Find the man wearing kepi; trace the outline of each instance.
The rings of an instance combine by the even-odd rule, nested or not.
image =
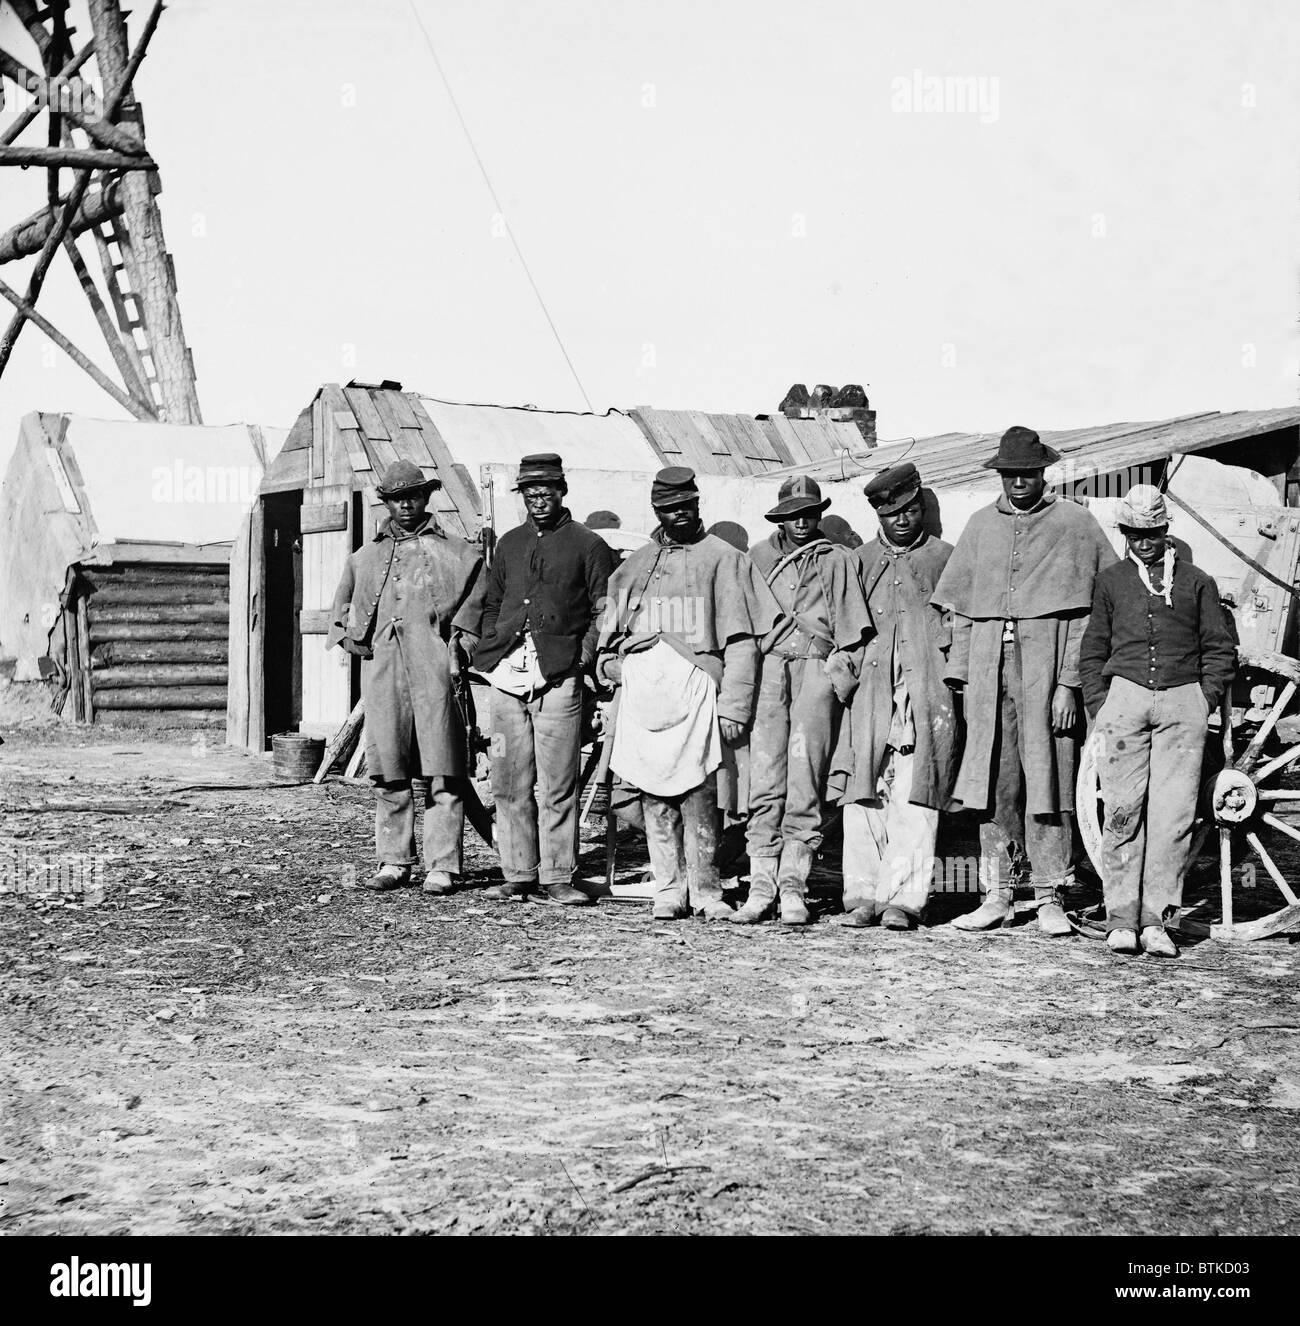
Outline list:
[[[781,483],[776,504],[765,516],[779,528],[749,554],[782,609],[782,620],[763,642],[758,698],[750,747],[750,785],[747,842],[751,871],[748,901],[730,920],[747,925],[763,920],[779,895],[782,924],[806,924],[811,919],[806,904],[807,881],[813,858],[822,841],[822,803],[843,709],[857,685],[863,645],[871,624],[855,554],[827,539],[820,529],[821,514],[831,505],[814,479],[797,475]]]
[[[980,816],[982,905],[953,923],[960,930],[980,930],[1010,923],[1013,915],[1013,869],[1020,852],[1028,853],[1041,930],[1055,936],[1072,933],[1061,903],[1072,872],[1071,821],[1080,731],[1078,659],[1096,575],[1117,559],[1096,519],[1083,508],[1046,491],[1045,469],[1060,457],[1031,430],[1016,425],[1003,434],[997,454],[983,465],[1000,473],[1003,492],[996,502],[973,514],[936,585],[933,604],[954,610],[954,637],[944,681],[964,693],[965,745],[953,796]]]
[[[732,915],[723,898],[716,860],[719,826],[717,772],[723,760],[723,743],[739,743],[753,715],[761,638],[776,624],[781,610],[748,557],[706,531],[699,516],[699,494],[693,470],[672,466],[655,475],[650,498],[659,524],[649,543],[633,552],[609,580],[609,609],[602,635],[598,676],[621,687],[611,755],[611,767],[627,783],[641,790],[646,834],[655,881],[653,916],[661,920],[682,919],[695,911],[711,921]]]
[[[364,886],[382,891],[408,884],[416,857],[412,777],[429,780],[429,797],[424,816],[425,894],[450,894],[462,869],[466,743],[463,722],[453,694],[452,673],[461,654],[477,646],[482,612],[482,560],[476,547],[443,531],[427,508],[430,493],[441,485],[409,461],[397,461],[384,472],[376,490],[389,512],[371,541],[349,557],[334,600],[328,642],[361,659],[361,689],[365,710],[366,770],[376,786],[376,850],[380,869]]]
[[[505,882],[485,894],[499,901],[518,901],[540,888],[546,900],[564,905],[587,905],[591,897],[572,885],[577,845],[577,803],[584,676],[593,666],[606,586],[616,558],[603,539],[572,518],[562,502],[567,490],[561,457],[550,452],[523,457],[516,485],[527,509],[527,520],[499,539],[487,581],[482,638],[473,663],[491,684],[492,776],[498,842]]]
[[[859,550],[875,633],[866,647],[861,679],[849,717],[849,742],[841,744],[836,764],[844,763],[843,925],[863,927],[878,923],[891,930],[907,930],[921,921],[931,893],[939,811],[947,807],[961,746],[952,693],[943,680],[952,634],[951,618],[931,603],[933,593],[952,552],[951,545],[925,532],[922,479],[914,464],[906,461],[873,477],[864,490],[881,524],[879,537]]]
[[[1182,885],[1191,846],[1208,717],[1218,706],[1235,672],[1235,654],[1214,579],[1189,563],[1179,563],[1167,534],[1169,521],[1164,496],[1151,485],[1134,485],[1118,508],[1118,523],[1127,543],[1127,556],[1099,574],[1079,660],[1085,703],[1093,719],[1104,814],[1101,869],[1107,917],[1107,943],[1115,952],[1176,956],[1177,949],[1163,926],[1167,915],[1181,904]]]

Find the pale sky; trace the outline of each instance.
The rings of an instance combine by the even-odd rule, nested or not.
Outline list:
[[[1022,423],[1045,429],[1296,402],[1300,209],[1300,8],[1291,0],[1130,0],[1069,6],[1018,0],[782,4],[664,0],[415,0],[518,241],[593,405],[772,412],[792,382],[865,383],[884,439]],[[502,227],[408,0],[173,0],[136,84],[165,189],[160,200],[206,422],[288,425],[322,382],[390,378],[443,399],[585,408]],[[0,462],[6,461],[21,415],[34,408],[121,417],[120,409],[30,327],[0,385]],[[63,258],[40,306],[103,366],[111,363]],[[982,79],[983,108],[907,109],[912,92],[931,79]],[[42,205],[44,174],[0,170],[1,229]],[[12,12],[0,5],[0,43],[32,59]],[[26,287],[27,262],[2,273],[11,286]]]

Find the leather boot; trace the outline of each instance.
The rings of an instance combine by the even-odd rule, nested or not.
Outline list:
[[[593,900],[589,895],[567,883],[557,882],[545,887],[545,897],[549,902],[565,906],[585,906],[593,904]]]
[[[790,841],[783,845],[777,881],[780,899],[780,922],[784,925],[808,925],[812,919],[806,905],[807,878],[811,868],[813,859],[812,849],[804,842]]]
[[[777,879],[778,857],[752,857],[749,890],[746,903],[729,917],[730,921],[737,924],[756,924],[762,921],[770,912],[777,895]]]
[[[1038,904],[1037,913],[1039,928],[1045,935],[1056,937],[1072,934],[1073,928],[1066,916],[1062,904],[1062,892],[1054,886],[1036,888],[1035,893]]]
[[[505,881],[500,884],[491,886],[483,890],[481,896],[485,899],[500,902],[516,903],[524,901],[530,892],[536,889],[536,881]]]
[[[455,886],[450,873],[442,871],[428,871],[422,885],[422,892],[431,895],[447,895],[455,892]]]
[[[1014,916],[1013,890],[1011,884],[1000,882],[987,890],[980,906],[974,911],[954,919],[951,924],[957,929],[965,931],[978,931],[1011,925]]]
[[[410,871],[409,867],[387,864],[380,866],[376,874],[361,884],[363,888],[376,891],[386,891],[406,886],[410,881]]]

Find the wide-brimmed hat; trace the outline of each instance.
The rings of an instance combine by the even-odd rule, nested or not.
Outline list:
[[[1002,435],[997,454],[983,463],[982,468],[1014,471],[1043,469],[1059,460],[1061,453],[1042,443],[1037,431],[1020,426],[1012,426]]]
[[[879,473],[865,485],[864,492],[872,506],[879,515],[889,515],[898,512],[915,500],[921,489],[921,477],[915,465],[910,462],[903,462]]]
[[[521,457],[515,489],[517,491],[526,485],[533,484],[565,483],[562,459],[557,453],[537,453]]]
[[[1139,484],[1131,487],[1124,499],[1120,501],[1117,510],[1117,523],[1122,529],[1149,530],[1165,527],[1171,522],[1164,495],[1153,485]]]
[[[653,479],[651,493],[651,505],[656,508],[664,508],[678,506],[699,499],[699,492],[694,471],[687,467],[667,467],[659,471]]]
[[[823,512],[832,504],[829,498],[823,499],[820,487],[817,481],[806,475],[798,475],[785,479],[779,488],[777,505],[764,514],[767,520],[777,523],[792,519],[799,514],[810,511]]]
[[[420,468],[409,460],[399,460],[390,465],[382,474],[376,487],[377,495],[383,500],[389,500],[406,493],[421,491],[428,493],[442,486],[440,479],[426,477]]]

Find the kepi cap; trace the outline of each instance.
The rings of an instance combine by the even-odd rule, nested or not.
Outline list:
[[[915,465],[910,462],[902,462],[877,474],[865,485],[864,492],[876,512],[881,515],[891,515],[902,509],[915,499],[921,488],[921,477]]]
[[[678,506],[697,499],[699,494],[694,471],[687,467],[667,467],[659,471],[653,479],[651,493],[651,503],[653,507],[660,508]]]
[[[515,486],[515,492],[529,484],[554,483],[565,483],[562,459],[557,453],[537,453],[521,457],[517,480]]]

